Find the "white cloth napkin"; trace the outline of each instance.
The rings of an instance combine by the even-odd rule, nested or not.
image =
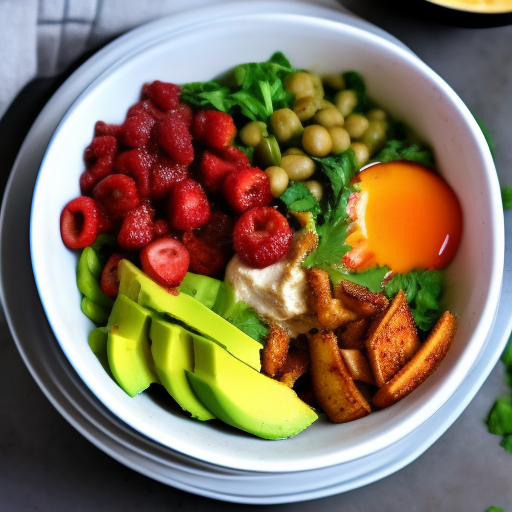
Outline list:
[[[110,40],[135,27],[156,18],[220,3],[226,0],[0,0],[0,119],[20,90],[33,78],[53,76],[63,72],[78,59],[87,52],[95,50]],[[337,0],[298,0],[328,7],[341,7]]]

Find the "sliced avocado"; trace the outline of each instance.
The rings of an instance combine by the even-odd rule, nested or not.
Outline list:
[[[210,309],[212,309],[215,303],[222,281],[208,276],[187,272],[182,282],[179,287],[179,292],[184,293],[193,297],[204,305]]]
[[[151,317],[150,312],[125,296],[117,295],[108,323],[107,357],[110,369],[115,380],[128,395],[134,396],[148,388],[151,383],[159,382],[152,357],[148,336]]]
[[[218,292],[216,300],[212,310],[216,313],[224,318],[229,317],[234,308],[237,303],[235,291],[233,287],[229,282],[223,281]]]
[[[193,340],[194,346],[194,372],[186,371],[186,375],[196,395],[217,418],[237,428],[266,439],[278,439],[294,436],[306,428],[317,419],[317,415],[312,408],[299,399],[291,388],[256,371],[234,357],[214,342],[196,335]]]
[[[194,366],[193,343],[193,335],[184,328],[159,319],[153,319],[150,327],[151,350],[157,373],[162,384],[179,405],[193,417],[203,421],[216,418],[198,399],[191,388],[184,370],[193,371]]]
[[[229,352],[259,372],[261,366],[260,357],[261,344],[247,335],[192,297],[183,293],[173,295],[153,281],[128,260],[122,259],[118,266],[118,275],[120,282],[119,293],[137,302],[142,306],[149,308],[161,313],[165,313],[204,335],[216,340],[221,341]]]

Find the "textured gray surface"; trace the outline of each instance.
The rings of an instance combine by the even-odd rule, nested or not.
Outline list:
[[[124,467],[93,446],[72,428],[51,405],[39,389],[22,362],[4,321],[0,318],[0,472],[0,511],[7,512],[31,510],[52,511],[83,511],[188,510],[243,510],[248,506],[217,502],[182,492],[155,482]],[[468,408],[438,441],[419,458],[401,471],[378,482],[347,493],[311,502],[265,507],[278,511],[304,511],[319,507],[327,511],[341,510],[349,512],[377,510],[381,512],[446,510],[483,512],[492,504],[512,512],[512,456],[499,447],[499,438],[487,433],[483,420],[496,397],[506,391],[501,362],[495,369]],[[464,29],[432,24],[367,6],[359,0],[346,1],[345,6],[398,37],[449,83],[491,132],[496,148],[496,161],[501,183],[512,186],[512,102],[509,97],[512,90],[512,26],[488,29]],[[506,223],[511,226],[512,212],[506,212]]]

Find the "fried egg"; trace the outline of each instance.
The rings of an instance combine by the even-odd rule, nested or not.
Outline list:
[[[376,265],[389,266],[393,272],[405,273],[415,269],[443,269],[453,258],[458,248],[462,232],[462,210],[456,195],[449,185],[439,175],[422,165],[405,161],[374,164],[364,169],[352,180],[356,191],[350,196],[347,211],[352,220],[346,242],[352,248],[343,259],[343,263],[352,270],[364,270]]]

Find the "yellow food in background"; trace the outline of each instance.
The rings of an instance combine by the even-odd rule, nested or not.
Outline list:
[[[433,3],[457,9],[476,12],[491,13],[496,13],[512,11],[512,0],[428,0]]]

